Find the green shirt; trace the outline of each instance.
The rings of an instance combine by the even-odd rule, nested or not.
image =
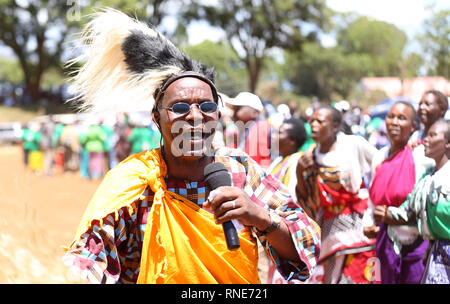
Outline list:
[[[22,137],[21,137],[23,141],[23,149],[31,151],[39,151],[40,149],[39,144],[42,138],[42,136],[41,132],[37,131],[36,132],[29,129],[24,129],[23,132]]]
[[[95,125],[89,127],[88,131],[82,139],[82,144],[84,144],[85,149],[90,152],[103,152],[104,150],[104,146],[105,142],[107,139],[107,134],[103,131],[102,127]]]
[[[304,144],[300,147],[299,151],[306,151],[310,149],[311,145],[315,144],[315,142],[311,137],[311,128],[310,124],[305,122],[304,125],[306,131],[307,137],[307,138]]]
[[[441,239],[450,240],[450,185],[448,181],[450,174],[450,162],[447,162],[442,168],[433,174],[429,171],[419,180],[414,189],[405,202],[399,208],[389,207],[389,210],[395,219],[401,218],[412,225],[416,225],[421,235],[427,239]]]
[[[450,240],[450,199],[449,194],[444,194],[443,192],[435,190],[433,196],[435,196],[430,199],[436,202],[436,203],[427,202],[427,225],[431,235],[436,239],[443,239]]]
[[[54,131],[51,137],[52,146],[55,147],[57,147],[59,144],[59,140],[63,130],[65,126],[62,124],[57,124],[55,127]]]
[[[159,147],[159,141],[160,137],[159,132],[155,132],[155,131],[149,128],[145,127],[137,127],[132,129],[132,131],[128,139],[131,144],[131,154],[137,153]]]

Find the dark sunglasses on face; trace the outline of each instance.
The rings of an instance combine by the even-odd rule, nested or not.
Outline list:
[[[160,108],[168,110],[178,115],[183,115],[189,113],[191,109],[191,106],[195,105],[199,107],[200,111],[205,114],[212,114],[218,111],[218,105],[214,102],[210,101],[206,101],[199,104],[197,103],[190,104],[185,102],[179,102],[174,104],[170,107],[162,107]]]

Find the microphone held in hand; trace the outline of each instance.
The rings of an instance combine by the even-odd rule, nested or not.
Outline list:
[[[211,191],[221,186],[231,186],[231,178],[226,168],[223,164],[218,162],[219,163],[212,163],[206,166],[204,170],[205,179],[206,185],[209,191]],[[226,239],[228,250],[235,250],[239,248],[240,244],[236,229],[231,221],[226,221],[228,222],[223,223],[223,227]]]

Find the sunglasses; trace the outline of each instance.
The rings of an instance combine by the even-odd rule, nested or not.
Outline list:
[[[198,106],[200,111],[205,114],[212,114],[218,111],[218,105],[214,102],[208,101],[207,101],[200,103],[201,104],[195,103],[191,104],[183,102],[179,102],[174,104],[170,107],[162,107],[160,108],[168,110],[170,111],[177,115],[183,115],[189,113],[191,109],[191,106],[196,105]]]

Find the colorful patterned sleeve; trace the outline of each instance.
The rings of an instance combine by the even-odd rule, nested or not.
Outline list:
[[[147,202],[139,202],[139,204],[132,203],[132,207],[135,211],[130,215],[127,208],[120,209],[116,219],[113,213],[104,218],[102,225],[97,221],[93,222],[90,229],[82,235],[80,239],[70,247],[63,257],[64,263],[69,266],[73,276],[77,277],[92,283],[136,283],[139,272],[140,249],[142,242],[149,208]]]
[[[305,281],[310,277],[315,266],[316,266],[320,251],[320,242],[321,236],[319,226],[310,218],[306,214],[300,206],[294,202],[287,189],[282,183],[270,175],[266,174],[255,161],[248,157],[245,161],[248,167],[247,180],[244,190],[254,202],[267,209],[274,209],[282,218],[287,225],[296,248],[300,259],[302,263],[296,263],[280,258],[276,252],[270,245],[264,236],[259,236],[256,229],[254,229],[255,233],[263,246],[266,252],[282,276],[287,280],[295,279]]]
[[[118,279],[119,262],[117,252],[117,248],[114,241],[114,218],[112,214],[104,219],[101,229],[98,221],[94,222],[91,228],[85,233],[81,237],[66,253],[63,258],[64,263],[69,266],[73,276],[75,276],[93,283],[116,283]]]

